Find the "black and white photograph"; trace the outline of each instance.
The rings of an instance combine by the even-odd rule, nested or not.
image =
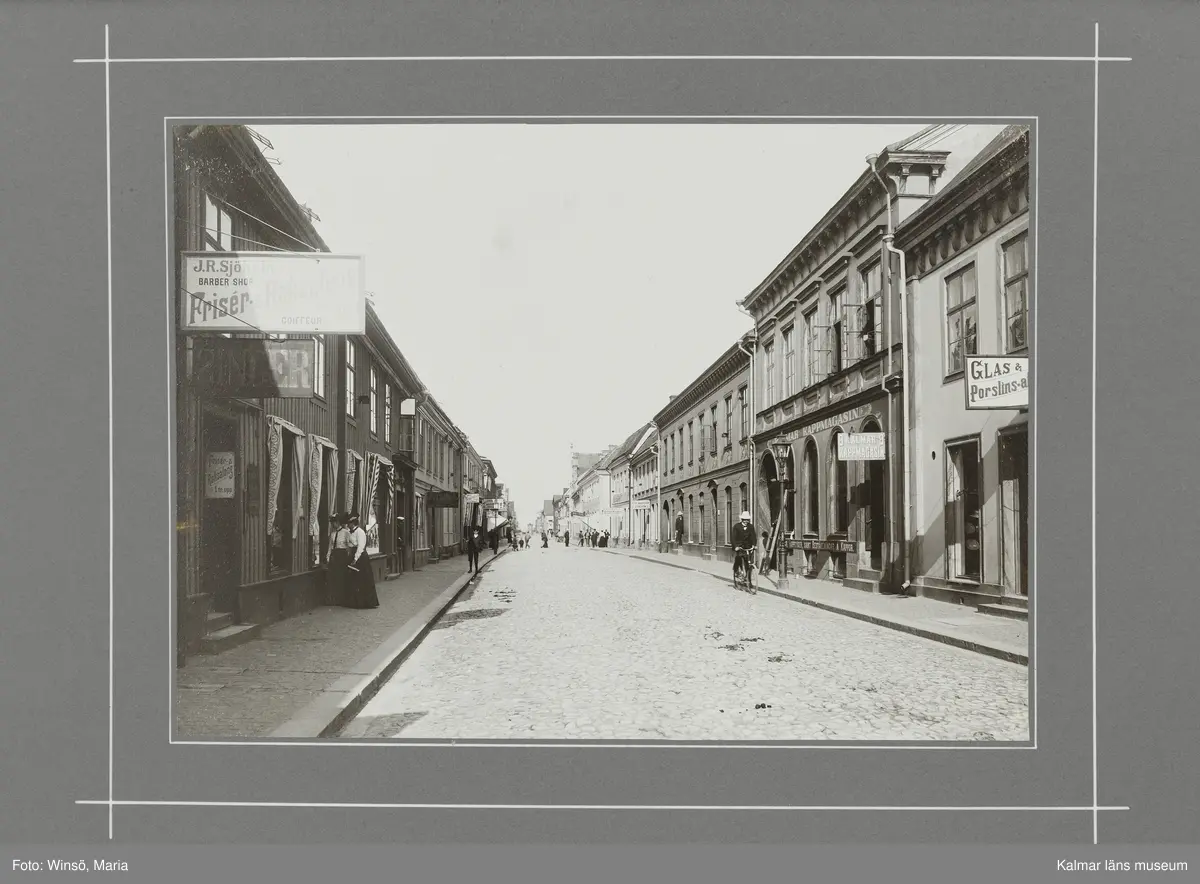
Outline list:
[[[738,122],[178,120],[167,127],[169,266],[173,269],[175,536],[173,740],[187,742],[284,739],[592,743],[1032,743],[1034,695],[1029,663],[1034,631],[1033,355],[1036,306],[1036,184],[1032,119]]]

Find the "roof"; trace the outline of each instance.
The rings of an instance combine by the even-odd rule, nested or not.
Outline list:
[[[927,219],[932,217],[944,206],[958,195],[962,187],[991,162],[1023,139],[1027,138],[1030,128],[1026,125],[1010,125],[1003,130],[983,148],[933,197],[920,206],[914,213],[901,224],[899,232],[912,230]]]
[[[652,422],[647,422],[617,446],[612,453],[604,462],[606,467],[622,457],[630,455],[642,440],[645,436],[649,429],[653,426]]]

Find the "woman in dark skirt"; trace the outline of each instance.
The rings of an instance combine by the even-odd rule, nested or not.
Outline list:
[[[355,515],[350,515],[348,523],[354,548],[350,552],[351,560],[348,573],[348,606],[362,609],[379,607],[379,603],[370,560],[367,550],[367,541],[366,534],[359,524],[359,518]]]
[[[347,584],[348,567],[353,544],[350,532],[346,526],[345,515],[335,514],[330,519],[333,529],[327,558],[326,593],[327,604],[335,606],[343,606],[347,604],[348,589]]]

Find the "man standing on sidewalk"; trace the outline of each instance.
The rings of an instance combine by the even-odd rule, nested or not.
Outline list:
[[[468,539],[467,544],[468,562],[469,560],[468,572],[474,574],[478,574],[479,552],[482,542],[478,528],[474,528]]]

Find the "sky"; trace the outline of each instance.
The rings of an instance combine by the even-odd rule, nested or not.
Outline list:
[[[391,335],[434,397],[482,456],[492,460],[523,525],[570,482],[570,450],[594,452],[619,443],[645,423],[753,325],[735,304],[760,283],[866,169],[866,156],[922,129],[922,125],[686,124],[434,124],[253,126],[272,146],[264,150],[293,196],[320,216],[315,226],[333,252],[364,256],[368,292]]]

